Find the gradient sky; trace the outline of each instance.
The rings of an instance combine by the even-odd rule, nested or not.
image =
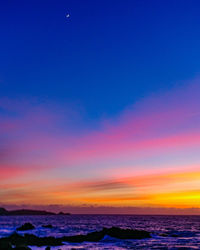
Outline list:
[[[12,0],[1,3],[0,16],[0,183],[0,205],[8,208],[23,207],[34,207],[55,210],[61,209],[72,212],[127,213],[193,213],[200,214],[200,59],[200,1],[151,1],[143,0],[95,1],[89,0],[49,1],[16,1]],[[69,12],[70,18],[65,17]]]

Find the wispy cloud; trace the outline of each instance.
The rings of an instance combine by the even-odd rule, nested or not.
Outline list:
[[[48,103],[41,103],[37,101],[0,99],[0,163],[1,179],[4,180],[4,184],[11,185],[13,181],[17,184],[26,182],[33,183],[37,181],[41,192],[40,197],[34,195],[37,189],[32,183],[27,190],[27,186],[17,191],[13,188],[8,193],[3,191],[7,195],[9,202],[13,201],[29,200],[26,190],[33,194],[34,205],[40,202],[54,203],[74,203],[81,204],[85,202],[89,204],[98,203],[112,203],[119,204],[120,200],[131,206],[142,202],[144,206],[156,204],[160,202],[163,206],[171,201],[159,198],[157,202],[156,192],[159,197],[159,187],[165,188],[165,193],[175,192],[183,192],[187,189],[191,190],[191,197],[200,198],[193,193],[200,189],[196,176],[200,173],[190,167],[195,165],[191,163],[181,167],[183,160],[187,161],[188,151],[200,164],[200,160],[196,153],[200,147],[200,118],[199,114],[200,102],[200,81],[198,79],[168,92],[158,94],[142,100],[126,110],[117,117],[99,121],[99,125],[90,130],[82,128],[81,115],[71,107],[66,108]],[[165,162],[161,162],[159,168],[165,170],[164,174],[155,175],[152,158],[171,158],[171,168],[179,174],[171,173]],[[136,163],[144,158],[150,162],[142,167]],[[73,190],[73,195],[65,191],[70,188]],[[45,178],[45,183],[39,181]],[[131,162],[127,168],[127,161]],[[180,169],[184,170],[181,176]],[[125,179],[119,177],[120,173]],[[135,176],[136,172],[140,177]],[[125,177],[130,175],[130,179]],[[49,186],[53,182],[53,187]]]

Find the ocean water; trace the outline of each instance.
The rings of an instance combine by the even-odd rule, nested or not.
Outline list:
[[[125,249],[169,249],[173,250],[178,249],[200,249],[200,216],[166,216],[134,215],[76,215],[64,216],[60,215],[58,216],[0,216],[0,237],[7,236],[13,233],[19,225],[20,226],[26,222],[32,223],[36,228],[36,229],[25,232],[34,234],[41,237],[44,236],[51,236],[60,237],[66,235],[70,235],[85,234],[89,232],[100,230],[104,227],[109,227],[116,226],[121,228],[125,228],[145,230],[151,232],[152,238],[139,240],[122,240],[105,236],[104,239],[99,242],[94,243],[89,242],[79,243],[66,243],[66,245],[58,247],[51,247],[52,250],[56,250],[60,249],[64,250],[73,249],[92,249],[96,250],[101,249],[106,249],[110,250],[114,249],[118,250]],[[47,224],[52,224],[53,228],[48,229],[41,226]],[[45,247],[35,247],[31,246],[32,249],[45,249]],[[19,232],[23,234],[24,232]]]

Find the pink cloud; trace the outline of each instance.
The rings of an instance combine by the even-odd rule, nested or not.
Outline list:
[[[18,177],[20,177],[27,173],[27,170],[22,168],[19,166],[10,166],[0,165],[0,181],[2,181],[12,179]]]
[[[199,114],[200,102],[199,96],[200,89],[199,80],[182,89],[144,99],[139,103],[125,111],[115,119],[110,118],[110,120],[102,121],[98,129],[94,129],[80,133],[76,130],[72,130],[72,123],[77,127],[77,118],[74,119],[73,110],[66,112],[66,117],[61,106],[61,113],[58,106],[52,108],[53,105],[33,104],[27,101],[22,101],[0,100],[0,107],[6,111],[6,115],[0,115],[0,140],[2,137],[0,148],[0,164],[1,178],[6,179],[18,177],[28,173],[32,173],[33,169],[45,171],[48,178],[49,169],[56,168],[55,173],[61,167],[65,166],[67,174],[67,168],[74,168],[85,165],[89,162],[93,162],[93,167],[103,160],[125,157],[134,158],[143,158],[150,155],[158,156],[162,153],[174,152],[183,150],[200,148],[200,112]],[[9,148],[8,153],[4,153],[6,148]],[[69,127],[69,119],[71,123]],[[56,183],[56,176],[54,180]]]

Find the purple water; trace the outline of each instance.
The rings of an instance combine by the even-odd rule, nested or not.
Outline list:
[[[51,236],[60,237],[66,235],[86,234],[86,233],[102,229],[102,227],[108,227],[115,226],[123,228],[139,229],[146,230],[152,233],[152,239],[136,240],[121,240],[109,237],[105,237],[102,241],[95,243],[83,242],[85,243],[68,243],[64,246],[50,248],[56,250],[60,249],[65,250],[73,248],[78,249],[117,249],[115,250],[124,249],[169,249],[173,250],[178,249],[200,249],[200,216],[159,216],[123,215],[72,215],[70,216],[0,216],[0,237],[9,235],[15,231],[16,227],[20,226],[26,222],[32,223],[37,228],[26,232],[28,232],[40,236]],[[48,229],[41,226],[47,224],[52,224],[53,228]],[[33,249],[45,249],[45,247],[30,247]],[[165,234],[165,236],[161,236],[161,234]],[[21,232],[22,235],[25,232]]]

